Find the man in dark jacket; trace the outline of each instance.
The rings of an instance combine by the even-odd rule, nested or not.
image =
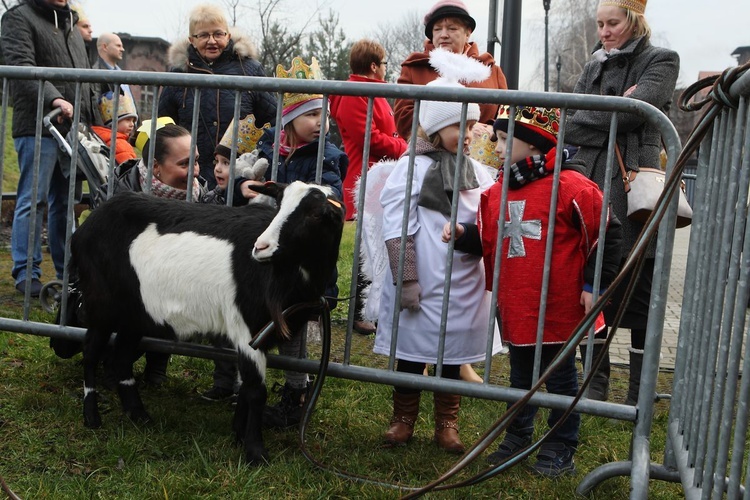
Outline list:
[[[3,55],[6,65],[40,67],[90,68],[83,39],[75,25],[79,16],[69,8],[67,0],[23,0],[19,5],[9,10],[2,16],[1,25]],[[35,135],[37,124],[37,102],[40,82],[35,80],[17,80],[10,83],[13,106],[12,134],[17,153],[20,172],[11,241],[13,264],[12,273],[18,292],[26,292],[28,238],[32,223],[30,216],[34,175]],[[67,204],[67,180],[58,162],[58,146],[46,129],[42,129],[36,203],[37,207],[33,245],[33,260],[30,286],[32,296],[38,296],[41,288],[41,242],[43,207],[48,204],[48,234],[50,250],[58,277],[62,277],[64,257]],[[42,89],[43,113],[47,114],[55,108],[61,108],[63,118],[72,119],[75,93],[75,82],[45,81]],[[83,82],[80,115],[82,122],[93,123],[95,115],[95,97],[91,86]]]

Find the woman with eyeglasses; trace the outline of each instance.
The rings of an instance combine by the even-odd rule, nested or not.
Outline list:
[[[231,33],[224,13],[219,7],[208,4],[197,5],[191,12],[189,19],[189,35],[187,39],[173,44],[169,52],[169,63],[172,71],[211,75],[267,76],[264,69],[257,59],[257,51],[249,37],[233,28]],[[234,116],[235,91],[204,88],[200,92],[200,107],[196,139],[200,157],[200,174],[207,182],[208,189],[213,189],[216,184],[213,172],[214,151]],[[180,125],[191,131],[194,105],[194,93],[192,88],[167,87],[162,91],[159,103],[159,116],[170,116]],[[241,93],[240,117],[255,114],[257,127],[274,122],[277,104],[274,95],[267,92],[252,91]]]
[[[438,47],[472,58],[491,68],[490,76],[485,80],[466,85],[472,88],[507,89],[506,79],[500,67],[496,64],[491,54],[480,52],[476,43],[469,41],[477,22],[469,14],[466,6],[462,0],[439,0],[424,17],[425,33],[424,51],[411,53],[401,65],[401,73],[396,83],[424,85],[434,80],[439,76],[437,72],[429,63],[430,52]],[[408,139],[411,133],[413,118],[414,101],[409,99],[400,99],[395,102],[394,111],[398,131],[401,136]],[[480,104],[480,118],[474,128],[478,131],[484,125],[489,132],[498,110],[498,104]]]

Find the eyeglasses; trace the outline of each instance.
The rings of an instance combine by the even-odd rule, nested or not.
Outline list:
[[[210,38],[212,38],[216,41],[220,41],[227,37],[228,33],[224,31],[217,31],[212,33],[202,32],[192,36],[202,42],[206,41]]]

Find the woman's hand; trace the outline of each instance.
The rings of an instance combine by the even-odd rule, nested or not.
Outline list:
[[[628,97],[636,90],[637,86],[637,84],[632,86],[625,91],[623,95],[624,97]]]
[[[253,185],[263,185],[263,182],[256,181],[252,180],[247,180],[249,181],[242,182],[241,187],[240,186],[242,196],[247,199],[252,199],[261,194],[251,189],[250,186]]]
[[[442,241],[446,243],[450,241],[451,237],[451,226],[450,222],[445,224],[441,235]],[[463,236],[465,229],[463,225],[457,222],[456,226],[456,230],[455,239],[457,240]]]

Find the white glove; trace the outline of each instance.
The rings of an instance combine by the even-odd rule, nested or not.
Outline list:
[[[421,292],[421,288],[417,281],[405,281],[403,283],[401,299],[401,310],[407,309],[411,312],[418,312],[421,308],[419,300]]]

